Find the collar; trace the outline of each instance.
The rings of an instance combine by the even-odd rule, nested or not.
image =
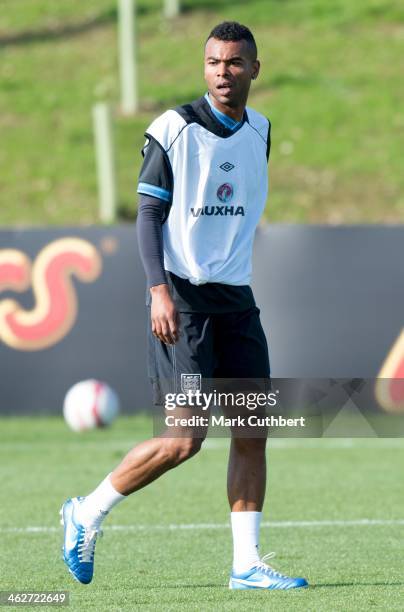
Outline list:
[[[235,131],[240,128],[246,119],[246,111],[241,121],[237,121],[233,119],[227,115],[218,110],[213,104],[210,98],[209,93],[206,93],[204,97],[209,104],[211,110],[215,116],[224,126],[232,131]]]

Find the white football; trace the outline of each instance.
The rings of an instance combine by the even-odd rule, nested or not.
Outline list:
[[[110,425],[119,413],[120,408],[118,396],[114,390],[105,383],[97,380],[86,380],[77,383],[69,389],[64,399],[63,412],[65,420],[69,427],[75,431],[82,431]]]

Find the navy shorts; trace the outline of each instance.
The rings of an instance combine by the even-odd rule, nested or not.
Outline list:
[[[189,312],[179,312],[180,320],[179,339],[175,345],[167,345],[154,336],[151,329],[149,308],[148,333],[148,370],[153,389],[154,405],[164,405],[164,394],[187,392],[187,383],[192,385],[193,379],[270,379],[270,368],[267,341],[259,317],[260,312],[257,306],[240,312],[213,314]]]

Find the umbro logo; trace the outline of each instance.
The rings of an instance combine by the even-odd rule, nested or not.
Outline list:
[[[222,164],[221,163],[220,168],[226,172],[228,172],[232,170],[235,166],[229,162],[226,162]]]

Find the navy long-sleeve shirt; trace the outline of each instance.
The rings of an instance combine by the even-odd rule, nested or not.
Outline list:
[[[145,195],[141,195],[138,209],[137,226],[137,231],[139,250],[146,276],[148,288],[161,284],[167,283],[166,274],[164,268],[162,224],[165,216],[166,206],[166,202],[157,198]]]

